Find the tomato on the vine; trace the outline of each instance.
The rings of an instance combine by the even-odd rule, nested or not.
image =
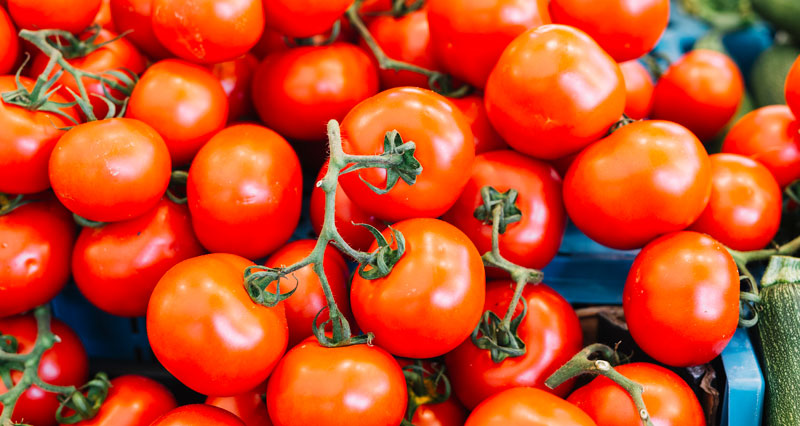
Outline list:
[[[0,53],[0,75],[8,74],[13,69],[16,64],[20,49],[20,44],[16,29],[13,22],[4,8],[0,5],[0,46],[3,46],[3,50]]]
[[[240,57],[229,61],[213,64],[210,69],[220,82],[223,89],[227,95],[229,108],[228,121],[232,122],[243,117],[251,112],[253,108],[251,96],[251,85],[255,71],[258,65],[258,59],[252,53],[248,53]]]
[[[126,375],[112,379],[108,395],[95,416],[88,420],[84,420],[73,424],[77,426],[140,426],[149,425],[159,417],[176,407],[175,398],[169,390],[157,381],[139,375]]]
[[[235,415],[221,408],[213,406],[201,404],[193,404],[179,407],[174,409],[163,415],[149,425],[152,426],[246,426],[244,422]]]
[[[445,371],[440,370],[446,368],[440,363],[430,360],[416,360],[405,358],[397,358],[398,364],[403,368],[404,374],[412,374],[405,377],[409,391],[409,406],[416,405],[411,420],[412,426],[463,426],[468,414],[467,409],[460,403],[451,389],[448,398],[440,402],[425,402],[433,394],[441,396],[449,391],[444,381],[448,376]],[[416,396],[413,392],[419,392],[420,388],[426,393]],[[411,399],[416,397],[416,401]]]
[[[207,397],[205,404],[221,408],[235,415],[244,422],[245,426],[272,426],[265,402],[259,392],[248,392],[228,397]]]
[[[59,29],[75,34],[79,33],[88,27],[93,21],[101,5],[101,0],[83,0],[79,1],[69,0],[43,0],[39,1],[23,0],[7,0],[8,11],[19,29],[37,30],[44,29]]]
[[[173,56],[161,43],[156,37],[153,31],[151,14],[152,6],[152,0],[110,0],[111,15],[115,28],[120,33],[127,32],[126,38],[139,48],[145,54],[152,59],[161,59]]]
[[[263,4],[267,26],[276,30],[281,33],[293,38],[305,38],[320,34],[330,29],[342,16],[354,0],[263,0]]]
[[[483,401],[470,415],[464,426],[504,426],[508,425],[527,426],[551,425],[566,426],[596,426],[593,420],[584,412],[574,405],[564,400],[539,389],[523,387],[518,387],[503,391]]]
[[[795,117],[800,117],[800,56],[798,56],[787,75],[784,88],[785,90],[785,98],[787,104],[792,111]]]
[[[464,407],[451,396],[451,397],[443,402],[432,404],[423,404],[416,409],[412,418],[411,424],[414,426],[463,426],[467,417],[467,413]]]
[[[651,111],[653,102],[654,84],[651,76],[648,70],[638,61],[633,60],[618,64],[623,74],[626,91],[626,102],[624,112],[629,117],[633,119],[643,119],[649,116]]]
[[[488,117],[483,96],[474,94],[458,98],[451,98],[450,100],[464,115],[470,125],[473,135],[476,154],[509,148],[508,146],[491,124]]]
[[[92,23],[100,26],[100,27],[113,32],[116,32],[116,29],[112,20],[110,4],[110,0],[101,0],[101,5]]]

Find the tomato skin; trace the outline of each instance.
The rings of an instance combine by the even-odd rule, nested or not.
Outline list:
[[[638,61],[633,60],[618,64],[623,74],[626,88],[626,101],[624,113],[633,119],[643,119],[649,116],[651,111],[653,102],[654,84],[648,70]]]
[[[196,153],[212,136],[223,128],[228,118],[228,103],[227,96],[219,80],[208,70],[200,66],[179,60],[167,59],[154,64],[144,73],[132,92],[127,109],[126,116],[140,120],[150,125],[163,136],[175,167],[189,164]]]
[[[724,246],[709,236],[691,231],[682,231],[665,235],[649,243],[637,256],[630,270],[623,294],[623,309],[632,336],[642,350],[658,361],[671,366],[679,367],[703,364],[710,361],[721,353],[735,332],[739,316],[739,277],[736,265]]]
[[[57,319],[51,319],[51,331],[61,340],[44,353],[38,371],[39,376],[44,382],[59,386],[82,386],[88,377],[88,357],[76,333],[65,324]],[[12,416],[12,421],[40,426],[56,426],[55,413],[59,405],[57,394],[47,392],[36,386],[31,386],[18,400]],[[0,318],[0,333],[15,336],[18,343],[18,354],[30,353],[34,346],[37,334],[37,323],[33,315]],[[16,383],[23,377],[20,371],[11,371],[12,382]],[[6,386],[0,380],[0,394],[7,392]],[[4,406],[0,402],[0,410]]]
[[[272,426],[265,402],[262,400],[262,396],[256,392],[248,392],[228,397],[208,397],[205,402],[206,404],[221,408],[234,414],[242,420],[246,426]]]
[[[5,9],[0,6],[0,46],[3,46],[3,50],[0,53],[0,75],[4,75],[10,73],[16,64],[19,55],[20,45],[15,26]]]
[[[289,37],[300,38],[310,37],[324,32],[330,29],[338,19],[340,19],[352,2],[352,0],[263,0],[264,13],[266,18],[266,25]]]
[[[109,224],[99,228],[84,227],[72,251],[72,267],[74,279],[80,290],[89,301],[99,308],[114,315],[132,317],[145,315],[152,290],[165,272],[180,261],[203,254],[204,250],[193,233],[188,207],[176,204],[164,198],[151,210],[131,220]]]
[[[512,41],[500,57],[486,84],[485,102],[489,118],[494,127],[511,147],[527,155],[543,159],[554,159],[576,152],[603,136],[612,124],[620,118],[625,104],[625,89],[622,72],[611,57],[582,31],[562,25],[546,25],[529,30]],[[545,68],[541,64],[553,64]]]
[[[777,232],[780,223],[782,207],[782,192],[774,178],[767,168],[754,160],[740,155],[723,153],[711,155],[712,185],[711,197],[706,208],[690,229],[709,235],[730,248],[743,251],[757,250],[766,247]]]
[[[212,252],[224,252],[236,254],[252,259],[262,258],[281,246],[289,239],[299,220],[301,205],[302,177],[298,158],[289,143],[272,130],[254,124],[241,124],[229,127],[218,133],[201,149],[191,166],[187,184],[187,195],[194,231],[205,248]]]
[[[506,149],[509,147],[493,127],[489,121],[483,97],[479,95],[470,95],[459,98],[451,98],[450,100],[464,115],[470,125],[473,135],[476,155],[491,151]]]
[[[688,128],[702,141],[710,140],[729,122],[736,112],[743,96],[744,86],[741,74],[736,64],[725,54],[713,50],[692,50],[672,64],[661,77],[655,86],[651,118],[676,122]]]
[[[75,34],[81,32],[91,24],[101,5],[101,0],[84,0],[76,2],[71,0],[45,0],[41,1],[19,0],[7,0],[7,8],[18,29],[38,30],[43,29],[59,29]]]
[[[598,243],[617,249],[632,249],[641,247],[660,235],[686,228],[699,217],[707,205],[711,191],[711,165],[704,147],[690,131],[675,123],[654,120],[636,122],[623,127],[608,137],[588,147],[573,161],[564,180],[564,201],[569,216],[578,228]]]
[[[245,426],[245,423],[233,414],[221,408],[202,404],[193,404],[176,408],[165,414],[154,421],[149,426]]]
[[[790,69],[785,82],[785,98],[787,104],[792,111],[795,117],[800,117],[800,55]]]
[[[227,96],[229,108],[228,122],[232,122],[248,114],[252,111],[253,107],[251,96],[251,83],[256,69],[258,65],[258,60],[251,52],[233,60],[215,64],[211,66],[212,73],[216,76]]]
[[[617,372],[644,387],[642,396],[653,424],[661,426],[704,426],[706,422],[702,407],[692,389],[678,375],[667,369],[651,363],[632,363],[614,367]],[[572,393],[567,400],[588,414],[600,426],[637,426],[642,423],[632,399],[623,388],[604,376],[597,376],[591,382]]]
[[[480,255],[466,235],[452,225],[438,219],[418,218],[395,223],[392,227],[404,235],[406,243],[405,255],[394,265],[390,274],[382,279],[366,280],[356,273],[351,284],[351,309],[361,329],[375,334],[374,342],[394,355],[418,359],[440,356],[454,349],[471,334],[481,316],[485,295],[485,273]],[[391,242],[391,231],[387,229],[382,234]],[[371,250],[377,249],[377,243],[373,243]],[[441,253],[448,253],[447,258],[442,258]]]
[[[448,210],[455,202],[469,177],[474,155],[473,137],[467,121],[461,112],[445,98],[431,91],[417,88],[403,87],[384,91],[360,103],[348,113],[341,125],[344,153],[359,155],[375,155],[383,152],[384,135],[390,130],[398,130],[404,142],[413,141],[416,145],[414,156],[424,168],[412,187],[400,179],[391,191],[383,195],[375,194],[359,177],[380,188],[386,187],[386,170],[375,168],[365,169],[340,176],[340,183],[347,194],[359,208],[384,220],[395,221],[416,217],[438,217]]]
[[[491,397],[482,402],[471,414],[467,420],[464,426],[502,426],[507,425],[530,426],[547,426],[551,425],[566,426],[596,426],[590,417],[577,407],[570,403],[539,389],[522,387],[517,387],[506,390]]]
[[[546,0],[506,0],[484,1],[462,0],[430,0],[427,6],[431,41],[435,56],[439,64],[447,73],[476,87],[483,88],[490,73],[506,47],[513,39],[527,30],[551,22]]]
[[[784,187],[800,177],[800,122],[796,121],[789,108],[784,105],[771,105],[754,110],[742,117],[732,126],[723,143],[722,152],[740,154],[754,159],[765,165],[771,172],[781,187]]]
[[[160,383],[146,377],[134,375],[126,375],[112,379],[108,397],[103,403],[96,416],[89,420],[85,420],[74,424],[78,426],[139,426],[148,425],[159,417],[176,407],[176,402],[171,392]]]
[[[110,0],[101,0],[101,5],[93,21],[93,24],[96,24],[109,31],[116,32],[113,21],[112,21],[110,5]]]
[[[438,66],[431,45],[427,14],[426,10],[421,9],[398,18],[389,15],[376,17],[369,22],[368,29],[388,57],[432,70],[437,70]],[[408,71],[379,70],[381,87],[385,89],[394,87],[411,86],[429,88],[428,78],[421,74]],[[367,45],[361,40],[360,45],[369,52]]]
[[[413,415],[411,423],[415,426],[463,426],[467,416],[465,408],[452,397],[444,402],[433,404],[424,404],[418,407]]]
[[[154,290],[149,303],[147,315],[147,330],[150,343],[156,356],[168,371],[190,388],[205,395],[230,396],[250,391],[266,379],[285,351],[288,339],[288,331],[283,303],[271,308],[255,304],[245,289],[242,276],[244,269],[254,263],[237,255],[216,253],[185,260],[172,267],[161,279]],[[216,350],[208,351],[213,346]]]
[[[330,426],[344,426],[356,424],[368,426],[398,425],[405,414],[407,399],[405,378],[397,362],[381,347],[369,345],[355,345],[336,348],[326,348],[319,345],[314,338],[309,338],[289,351],[274,370],[267,387],[267,407],[274,426],[307,425]]]
[[[156,37],[153,31],[151,14],[152,10],[152,0],[110,0],[111,16],[115,27],[119,33],[130,31],[125,37],[149,57],[153,59],[161,59],[173,56]]]

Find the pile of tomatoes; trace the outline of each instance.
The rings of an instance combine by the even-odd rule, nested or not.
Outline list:
[[[71,280],[96,307],[116,316],[147,316],[147,335],[158,361],[185,386],[208,397],[205,403],[180,407],[164,385],[139,375],[117,377],[97,414],[79,425],[485,425],[639,425],[642,416],[624,389],[602,376],[575,391],[573,380],[551,389],[543,382],[581,349],[584,336],[572,305],[544,283],[521,285],[502,268],[484,266],[483,254],[495,250],[518,268],[541,269],[557,255],[568,219],[590,238],[613,249],[640,249],[625,285],[623,306],[630,333],[643,352],[669,368],[705,364],[721,354],[739,321],[739,274],[733,254],[768,247],[781,223],[782,191],[800,177],[800,59],[786,78],[786,105],[767,106],[744,115],[727,131],[721,153],[709,154],[703,143],[718,137],[740,107],[745,86],[738,68],[724,52],[695,49],[658,72],[657,82],[639,59],[654,49],[669,19],[669,0],[357,0],[5,0],[0,4],[0,274],[0,405],[24,374],[3,368],[11,350],[28,354],[36,344],[37,322],[28,311],[51,300]],[[690,387],[670,369],[651,363],[620,365],[616,371],[643,386],[647,415],[656,425],[705,425],[703,410]],[[268,285],[282,300],[267,307],[256,303],[243,278],[256,264],[277,270],[307,259],[318,243],[312,239],[290,240],[303,215],[319,233],[333,222],[342,241],[328,245],[318,265],[307,265]],[[56,318],[50,327],[59,340],[43,356],[37,372],[45,383],[80,387],[88,378],[88,356],[76,334]],[[523,352],[500,360],[476,344],[479,322],[508,313]],[[60,396],[33,385],[16,402],[11,419],[35,426],[55,426]],[[331,297],[353,334],[370,333],[368,343],[334,344],[312,332],[329,317]],[[499,194],[516,194],[510,219],[495,242],[491,220],[478,214],[489,186]],[[402,143],[414,143],[413,155],[422,170],[398,180],[383,155],[393,130]],[[370,254],[388,242],[398,257],[382,277],[354,272],[350,253]],[[334,199],[320,182],[329,168],[324,157],[333,153],[367,165],[341,175]],[[340,150],[330,139],[330,119],[341,132]],[[519,288],[521,303],[509,307]],[[314,188],[305,204],[303,187]]]

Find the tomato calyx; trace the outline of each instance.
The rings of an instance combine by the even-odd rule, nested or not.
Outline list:
[[[344,160],[350,164],[339,174],[341,175],[362,169],[379,167],[386,168],[386,188],[380,189],[368,182],[359,175],[360,179],[374,192],[381,195],[388,193],[397,183],[401,178],[407,185],[413,185],[416,181],[416,177],[423,171],[420,163],[414,156],[416,145],[411,141],[404,143],[402,137],[396,129],[386,133],[384,139],[384,154],[372,156],[355,156],[344,153]]]
[[[170,179],[166,193],[167,197],[176,204],[186,204],[188,200],[186,193],[186,187],[188,179],[188,172],[183,170],[174,170],[171,174]]]
[[[420,406],[443,403],[449,399],[451,394],[451,386],[449,380],[445,374],[445,366],[436,364],[432,365],[433,371],[429,371],[425,368],[420,360],[415,360],[414,363],[403,367],[403,371],[407,385],[408,399],[408,403],[406,411],[406,415],[401,425],[406,426],[413,426],[412,420],[415,413]],[[440,386],[443,388],[441,392],[439,390]]]
[[[25,88],[20,79],[21,73],[30,59],[30,56],[26,56],[26,58],[20,66],[15,74],[16,90],[2,93],[2,98],[4,103],[21,107],[30,111],[39,111],[52,113],[66,119],[70,122],[77,125],[78,123],[74,117],[63,111],[64,108],[72,108],[77,102],[62,103],[49,100],[49,97],[60,88],[54,86],[63,73],[63,69],[56,72],[53,76],[48,79],[45,74],[38,77],[33,88],[29,91]]]
[[[633,123],[639,120],[631,119],[627,114],[623,113],[621,118],[611,126],[608,133],[609,135],[615,132],[625,126]]]
[[[99,43],[95,43],[100,34],[102,28],[97,23],[87,28],[85,33],[87,37],[82,39],[69,32],[60,31],[57,37],[47,39],[47,43],[54,48],[60,51],[65,59],[72,59],[86,56],[90,53],[102,47],[117,41],[131,32],[130,30],[118,35],[111,39]]]

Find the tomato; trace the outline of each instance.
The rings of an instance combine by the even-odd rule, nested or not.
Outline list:
[[[50,182],[56,195],[64,206],[73,212],[89,220],[105,222],[119,221],[142,215],[156,205],[166,189],[170,178],[171,163],[168,151],[161,136],[151,127],[140,121],[127,118],[112,118],[105,120],[89,122],[74,127],[60,138],[53,150],[49,163]]]
[[[351,307],[356,320],[362,331],[375,333],[375,343],[395,355],[413,358],[429,358],[442,355],[454,349],[471,334],[481,316],[485,293],[485,273],[480,255],[466,235],[450,224],[436,219],[418,218],[395,223],[392,228],[402,233],[405,238],[405,254],[394,266],[390,274],[382,279],[366,280],[356,273],[351,284]],[[383,234],[391,242],[391,231],[387,229]],[[377,249],[377,243],[373,243],[371,250]]]
[[[289,346],[293,347],[307,337],[312,335],[315,317],[320,311],[327,306],[325,297],[318,277],[313,270],[313,265],[308,265],[293,273],[287,279],[281,281],[281,292],[284,293],[296,287],[295,292],[284,303],[289,330]],[[349,271],[343,257],[333,247],[326,247],[323,263],[327,280],[339,308],[342,313],[348,318],[352,317],[350,310],[347,286]],[[265,266],[277,268],[294,264],[309,255],[316,245],[316,240],[298,240],[290,243],[278,250],[265,262]],[[319,316],[318,324],[328,320],[327,310]],[[273,292],[277,289],[273,283],[269,289]]]
[[[483,97],[479,95],[469,95],[459,98],[451,98],[450,100],[464,115],[470,125],[473,134],[476,154],[509,148],[506,143],[492,126],[487,115]]]
[[[116,33],[116,29],[112,20],[110,4],[110,0],[101,0],[101,5],[94,19],[93,24],[99,25],[103,28]]]
[[[221,408],[200,404],[193,404],[176,408],[155,420],[150,426],[245,426],[245,423],[233,414]]]
[[[145,316],[152,290],[165,272],[180,261],[203,254],[203,250],[193,233],[188,208],[184,205],[179,205],[163,198],[153,209],[131,220],[109,224],[99,228],[83,228],[72,252],[72,268],[75,281],[82,293],[91,303],[109,313],[121,316]]]
[[[354,0],[263,0],[266,25],[289,37],[300,38],[310,37],[324,32],[330,29],[336,21],[340,19]]]
[[[716,136],[735,114],[743,96],[744,88],[742,76],[736,64],[725,54],[709,50],[693,50],[672,64],[661,77],[656,85],[653,97],[652,118],[673,121],[687,127],[703,142]]]
[[[576,152],[603,136],[620,117],[625,106],[625,89],[622,72],[612,58],[584,33],[577,29],[560,25],[546,25],[526,32],[512,41],[500,57],[486,84],[485,102],[489,118],[494,127],[511,147],[525,154],[544,159],[554,159]]]
[[[575,27],[585,32],[618,62],[628,61],[644,55],[654,47],[667,27],[670,9],[669,0],[609,0],[598,3],[593,0],[551,0],[549,8],[550,13],[554,22]]]
[[[146,377],[135,375],[124,375],[111,380],[111,387],[107,398],[102,405],[96,416],[89,420],[85,420],[74,424],[78,426],[141,426],[150,424],[159,417],[176,407],[176,402],[170,391],[160,383]]]
[[[444,402],[433,404],[423,404],[417,408],[412,418],[412,425],[417,426],[463,426],[467,416],[467,411],[452,397]]]
[[[40,192],[50,187],[48,172],[48,162],[53,148],[58,140],[65,132],[60,129],[74,124],[70,121],[55,114],[43,111],[32,111],[22,107],[7,104],[0,98],[0,133],[0,192],[12,194],[30,194]],[[16,90],[15,76],[0,76],[0,93]],[[36,82],[26,77],[20,77],[21,84],[30,92]],[[52,93],[48,99],[54,102],[66,103],[68,101],[57,93]],[[63,110],[77,120],[77,114],[74,108],[67,108]]]
[[[278,365],[269,380],[267,390],[267,407],[274,426],[305,425],[329,426],[357,424],[367,426],[399,425],[404,415],[407,401],[406,385],[403,373],[396,361],[380,347],[362,344],[335,348],[321,347],[314,338],[309,338],[288,352]]]
[[[780,223],[782,206],[782,192],[774,178],[767,168],[754,160],[735,154],[715,154],[710,156],[712,176],[712,188],[710,201],[698,220],[691,226],[692,230],[708,234],[730,248],[743,251],[756,250],[766,247],[777,232]]]
[[[72,0],[44,0],[40,1],[22,0],[7,0],[7,7],[9,13],[19,29],[37,30],[42,29],[59,29],[76,34],[87,28],[93,21],[101,5],[101,0],[82,0],[77,2]]]
[[[286,349],[288,333],[283,303],[271,308],[255,304],[250,298],[243,284],[243,272],[252,262],[236,255],[216,253],[184,260],[173,267],[162,277],[154,290],[149,303],[147,315],[147,334],[154,353],[163,366],[179,380],[190,388],[205,395],[230,396],[246,392],[265,381]]]
[[[786,102],[792,111],[795,117],[800,117],[800,55],[790,69],[785,82],[785,96]]]
[[[208,397],[205,402],[208,405],[212,405],[226,410],[234,414],[242,420],[246,426],[272,426],[266,406],[261,394],[254,392],[248,392],[230,397]]]
[[[503,391],[487,399],[474,410],[466,421],[465,426],[503,426],[507,425],[528,426],[542,426],[546,425],[569,426],[596,426],[593,420],[584,412],[572,404],[548,393],[539,389],[522,387],[518,387]]]
[[[658,361],[671,366],[689,366],[707,363],[720,354],[735,332],[739,316],[739,276],[736,265],[724,246],[709,236],[691,231],[683,231],[665,235],[646,245],[637,256],[628,275],[623,294],[623,308],[631,335],[643,351]]]
[[[200,66],[179,60],[168,59],[156,63],[148,68],[135,87],[130,98],[126,116],[143,121],[150,125],[163,136],[175,167],[189,164],[196,153],[212,136],[223,128],[228,118],[228,103],[227,96],[219,80],[208,70]]]
[[[651,363],[633,363],[614,367],[618,373],[643,386],[644,390],[642,396],[651,420],[654,424],[662,426],[705,426],[706,422],[702,407],[693,391],[678,375],[667,369]],[[567,401],[574,404],[588,414],[600,426],[641,426],[641,419],[632,399],[625,390],[606,377],[598,376],[587,385],[580,388],[570,395]]]
[[[500,235],[500,251],[505,258],[514,263],[527,267],[540,269],[547,265],[556,254],[561,243],[566,223],[566,217],[563,204],[561,179],[553,167],[548,164],[509,150],[504,150],[478,155],[473,165],[471,178],[455,205],[442,218],[467,234],[481,254],[492,250],[492,225],[477,219],[474,215],[476,208],[483,205],[481,190],[484,186],[491,186],[502,193],[514,188],[518,193],[516,204],[521,211],[522,217],[520,221],[509,224],[504,233]],[[501,271],[489,270],[490,274]]]
[[[782,188],[800,177],[800,123],[796,121],[789,108],[784,105],[773,105],[757,109],[745,115],[734,124],[726,136],[722,148],[722,152],[740,154],[754,159],[765,165],[773,175]]]
[[[75,332],[58,319],[52,319],[50,327],[52,332],[61,339],[53,347],[45,352],[39,365],[38,375],[46,383],[58,386],[79,386],[85,383],[88,375],[88,358],[84,348]],[[55,415],[59,402],[57,394],[46,392],[35,385],[24,392],[17,402],[12,415],[12,421],[40,426],[56,426]],[[13,335],[18,343],[18,353],[24,354],[30,353],[34,346],[37,335],[37,323],[33,315],[0,318],[0,334]],[[11,371],[12,383],[16,383],[22,378],[22,371]],[[6,393],[9,389],[0,380],[0,394]],[[0,402],[0,409],[4,406]]]
[[[267,128],[251,124],[242,124],[229,127],[215,135],[200,151],[190,167],[187,185],[187,197],[195,233],[205,248],[212,252],[235,253],[253,260],[267,255],[281,246],[289,239],[299,220],[301,204],[302,175],[296,154],[286,140]]]
[[[619,64],[621,70],[623,74],[626,88],[626,101],[624,113],[633,119],[643,119],[649,116],[652,108],[654,88],[653,82],[649,72],[640,62],[634,60]]]
[[[264,25],[264,13],[261,0],[194,0],[190,2],[167,0],[152,0],[151,13],[151,22],[153,31],[158,40],[172,53],[185,60],[202,63],[216,63],[234,59],[244,54],[254,46],[261,36]]]
[[[4,46],[0,54],[0,76],[11,72],[16,64],[19,55],[20,45],[15,26],[5,9],[0,6],[0,46]]]
[[[428,90],[407,87],[390,89],[372,97],[359,104],[349,112],[342,123],[343,149],[347,154],[364,155],[379,154],[383,152],[384,136],[388,131],[397,130],[404,142],[413,141],[416,146],[414,156],[421,164],[423,168],[414,185],[410,186],[400,179],[391,191],[383,195],[377,195],[361,179],[383,189],[386,183],[386,170],[375,168],[365,169],[342,175],[340,181],[343,189],[359,208],[384,220],[395,221],[415,217],[438,217],[453,205],[469,177],[474,155],[474,144],[469,124],[461,112],[442,96]]]
[[[160,59],[173,56],[161,43],[156,37],[153,31],[151,15],[152,5],[152,0],[110,0],[111,15],[116,29],[119,33],[130,31],[125,37],[140,49],[144,53],[149,57],[155,59]]]
[[[341,120],[354,106],[378,92],[378,81],[377,70],[371,59],[359,48],[350,44],[338,42],[330,45],[300,47],[268,55],[256,70],[257,78],[253,81],[252,96],[258,114],[265,124],[287,138],[308,141],[326,140],[326,125],[329,119]]]
[[[663,121],[639,121],[623,127],[604,139],[588,147],[575,160],[567,172],[564,183],[564,201],[569,216],[578,228],[593,240],[614,249],[632,249],[641,247],[661,234],[684,229],[693,223],[705,209],[711,193],[711,168],[707,153],[698,139],[684,127],[674,123]]]
[[[251,97],[251,83],[259,60],[250,52],[240,57],[230,61],[218,63],[211,66],[211,71],[219,80],[227,96],[229,107],[228,121],[231,122],[243,117],[251,112],[253,107]]]
[[[500,0],[484,1],[462,0],[430,0],[427,5],[431,41],[436,59],[441,67],[448,73],[478,88],[484,88],[489,75],[506,47],[513,39],[527,30],[551,22],[546,0]]]
[[[261,37],[255,46],[251,49],[251,53],[255,55],[260,60],[267,56],[269,54],[279,51],[289,50],[289,47],[284,40],[284,36],[277,31],[269,27],[265,27]]]

